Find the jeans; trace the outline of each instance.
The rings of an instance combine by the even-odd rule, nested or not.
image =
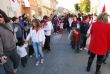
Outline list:
[[[28,55],[30,56],[34,54],[34,50],[32,45],[28,45],[29,50]]]
[[[13,69],[17,69],[19,65],[20,59],[19,55],[17,53],[16,49],[11,50],[13,51],[8,51],[3,53],[8,57],[8,59],[7,63],[6,63],[3,65],[5,70],[6,74],[14,74],[14,73]]]
[[[26,67],[27,62],[28,58],[27,56],[23,57],[21,59],[21,65],[24,67]]]
[[[39,43],[35,42],[35,44],[33,41],[33,46],[36,56],[37,61],[41,61],[39,60],[43,59],[43,58],[44,54],[43,56],[42,46],[41,42],[37,42]]]
[[[0,64],[0,74],[5,74],[4,68],[2,64]]]

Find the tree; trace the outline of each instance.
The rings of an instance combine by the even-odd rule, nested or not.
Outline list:
[[[79,4],[77,2],[75,5],[74,3],[75,10],[78,11],[80,10]]]
[[[90,0],[81,0],[80,7],[80,11],[82,12],[86,12],[84,13],[90,12]]]

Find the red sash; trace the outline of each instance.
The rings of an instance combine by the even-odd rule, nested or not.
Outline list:
[[[79,38],[80,33],[79,32],[77,33],[73,31],[72,33],[75,37],[75,44],[78,44]]]

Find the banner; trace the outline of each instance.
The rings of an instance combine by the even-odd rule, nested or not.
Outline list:
[[[107,11],[106,10],[105,3],[102,10],[103,13]]]
[[[18,0],[10,0],[11,7],[13,11],[17,11],[19,7],[19,5]]]
[[[23,0],[24,2],[25,7],[30,7],[30,5],[29,0]]]

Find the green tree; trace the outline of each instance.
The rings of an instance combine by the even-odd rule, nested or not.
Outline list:
[[[84,13],[90,12],[90,0],[81,0],[80,7],[80,11],[82,12],[86,12]]]
[[[80,10],[79,3],[75,3],[77,4],[74,4],[75,10],[78,11]]]

